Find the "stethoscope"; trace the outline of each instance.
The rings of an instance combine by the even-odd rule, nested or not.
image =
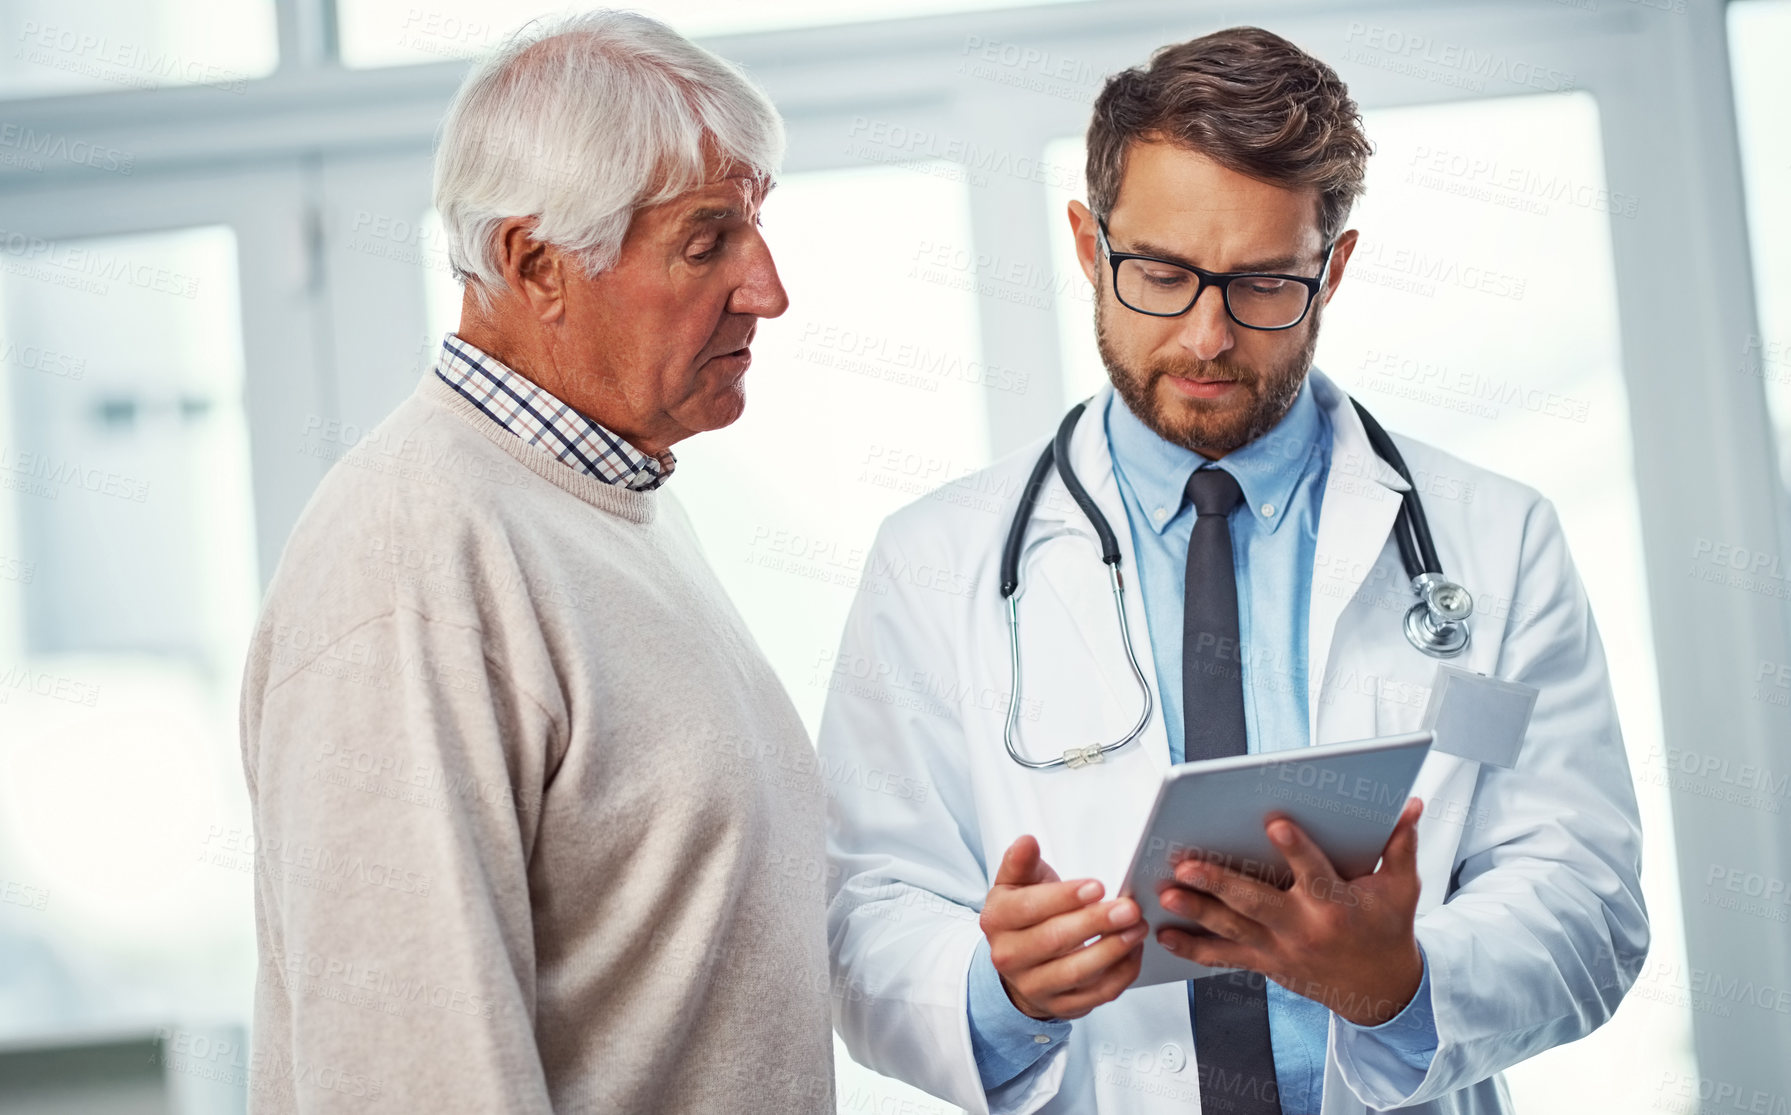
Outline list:
[[[1011,666],[1011,689],[1003,741],[1013,761],[1029,769],[1076,768],[1102,762],[1107,754],[1133,742],[1145,729],[1153,707],[1152,694],[1136,656],[1126,616],[1119,544],[1112,528],[1069,464],[1070,439],[1087,404],[1080,402],[1069,411],[1029,475],[1002,552],[1001,595],[1006,600]],[[1125,736],[1110,743],[1068,748],[1061,757],[1041,761],[1028,758],[1017,749],[1016,736],[1020,705],[1019,570],[1025,533],[1040,491],[1054,464],[1060,479],[1097,534],[1108,575],[1126,658],[1144,702],[1137,722]],[[1351,399],[1372,447],[1408,483],[1394,527],[1394,537],[1418,602],[1404,614],[1404,634],[1414,648],[1437,659],[1456,657],[1468,647],[1473,604],[1470,592],[1444,575],[1409,468],[1386,432],[1359,402]]]

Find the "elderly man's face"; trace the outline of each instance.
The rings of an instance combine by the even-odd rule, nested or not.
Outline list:
[[[612,379],[627,429],[658,445],[731,424],[743,413],[751,344],[759,319],[779,317],[789,301],[758,223],[764,185],[745,176],[717,176],[699,189],[635,214],[616,265],[596,277],[568,283],[568,319],[579,364]]]
[[[506,222],[498,234],[509,287],[490,314],[478,314],[468,300],[459,334],[646,452],[657,454],[681,439],[733,423],[743,412],[750,345],[759,319],[781,316],[789,302],[757,223],[766,185],[716,166],[707,182],[673,200],[635,212],[616,265],[593,277],[553,247],[528,240],[529,219]]]

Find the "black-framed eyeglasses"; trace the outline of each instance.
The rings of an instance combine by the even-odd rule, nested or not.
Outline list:
[[[1228,316],[1241,327],[1268,331],[1288,329],[1301,323],[1321,288],[1336,241],[1326,246],[1318,277],[1248,272],[1212,272],[1180,262],[1143,255],[1112,251],[1104,220],[1097,222],[1099,247],[1111,265],[1116,298],[1127,308],[1148,316],[1175,317],[1186,313],[1209,285],[1219,286]]]

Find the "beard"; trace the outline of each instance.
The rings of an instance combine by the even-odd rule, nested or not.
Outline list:
[[[1316,300],[1302,326],[1307,332],[1300,348],[1268,368],[1250,369],[1222,357],[1216,360],[1159,358],[1131,367],[1120,355],[1107,330],[1106,299],[1097,295],[1095,302],[1095,323],[1098,352],[1118,395],[1147,427],[1169,442],[1216,460],[1271,431],[1293,405],[1311,365],[1317,342],[1321,304]],[[1169,375],[1196,380],[1232,380],[1239,386],[1221,401],[1189,398],[1163,379]]]

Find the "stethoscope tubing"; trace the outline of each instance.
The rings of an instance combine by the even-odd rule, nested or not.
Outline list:
[[[1072,406],[1030,472],[1002,550],[999,587],[1006,606],[1012,683],[1003,734],[1005,748],[1015,762],[1029,769],[1075,768],[1101,762],[1106,754],[1127,745],[1143,733],[1155,703],[1137,659],[1126,616],[1120,547],[1111,525],[1068,462],[1071,438],[1087,406],[1087,400]],[[1021,587],[1019,573],[1026,531],[1040,493],[1053,468],[1097,535],[1109,578],[1128,664],[1143,697],[1143,710],[1131,731],[1116,741],[1068,748],[1062,756],[1046,760],[1031,759],[1020,752],[1016,740],[1021,699],[1018,600]],[[1471,597],[1444,576],[1414,478],[1390,436],[1358,400],[1350,399],[1373,449],[1407,484],[1392,531],[1404,568],[1423,600],[1408,612],[1403,626],[1410,644],[1432,657],[1445,658],[1460,654],[1469,641],[1467,614],[1471,614]],[[1425,589],[1440,585],[1458,592],[1467,603],[1466,614],[1438,627],[1431,598]]]

